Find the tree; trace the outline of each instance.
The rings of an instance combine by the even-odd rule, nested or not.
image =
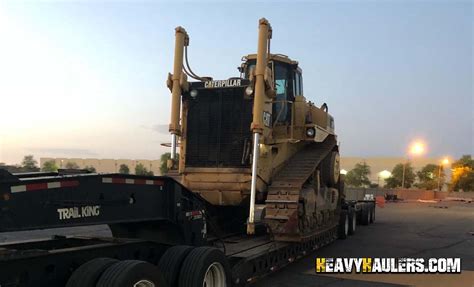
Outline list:
[[[169,152],[165,152],[167,153],[162,154],[160,158],[160,171],[162,175],[166,174],[168,171],[168,167],[167,162],[170,158],[171,160],[171,153]]]
[[[455,161],[452,165],[452,189],[456,191],[460,190],[467,191],[474,191],[474,160],[471,155],[463,155],[459,160]]]
[[[96,173],[97,172],[95,167],[93,166],[86,166],[83,168],[89,172],[94,173]]]
[[[129,169],[128,165],[124,164],[121,164],[119,168],[119,173],[124,174],[128,174],[130,173],[130,169]]]
[[[50,160],[43,163],[42,171],[47,172],[55,172],[59,169],[58,168],[54,160]]]
[[[79,165],[77,163],[73,162],[67,162],[65,166],[66,169],[79,169]]]
[[[148,171],[143,164],[140,163],[136,165],[135,169],[135,173],[136,175],[140,175],[153,176],[154,175],[153,171]]]
[[[416,185],[417,187],[429,190],[433,190],[438,188],[438,183],[439,181],[441,187],[444,183],[445,174],[442,166],[433,164],[428,164],[421,169],[421,170],[416,173],[419,180],[419,183]],[[440,172],[440,167],[441,169],[441,175]]]
[[[370,181],[368,177],[371,173],[370,168],[371,167],[364,162],[360,163],[357,163],[354,168],[347,173],[345,178],[345,182],[348,186],[359,187],[365,187],[369,186],[371,182]]]
[[[410,188],[413,184],[415,181],[416,176],[414,172],[414,170],[410,163],[409,162],[405,164],[401,163],[397,164],[393,169],[390,177],[386,179],[385,178],[386,186],[386,187],[391,188],[401,187],[402,185],[403,172],[404,164],[405,166],[405,176],[404,187],[406,188]]]
[[[40,170],[37,165],[38,162],[34,159],[33,155],[25,155],[22,161],[22,167],[23,171],[27,172],[31,172],[38,171]]]

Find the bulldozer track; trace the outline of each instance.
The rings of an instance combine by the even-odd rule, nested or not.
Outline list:
[[[276,240],[287,241],[303,241],[307,238],[311,238],[313,234],[318,232],[318,229],[305,232],[300,231],[298,221],[298,211],[300,200],[300,195],[303,185],[312,174],[327,155],[333,150],[337,143],[334,136],[329,136],[323,143],[313,143],[309,144],[291,158],[286,166],[274,177],[275,179],[268,188],[267,198],[265,202],[266,206],[266,210],[265,221],[273,234]]]

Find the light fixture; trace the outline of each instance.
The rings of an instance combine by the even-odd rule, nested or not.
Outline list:
[[[245,90],[245,92],[247,96],[251,96],[252,95],[254,91],[252,86],[248,86]]]
[[[417,141],[418,142],[414,142],[410,147],[410,154],[415,155],[420,155],[424,153],[425,151],[425,144],[423,142]]]
[[[306,131],[306,135],[309,137],[314,137],[316,132],[315,133],[315,129],[311,127],[312,128],[307,128]]]
[[[198,91],[196,90],[191,90],[190,92],[190,96],[194,99],[197,97],[198,93]]]
[[[378,173],[378,174],[380,178],[385,179],[386,179],[392,176],[391,172],[387,170],[384,170]]]

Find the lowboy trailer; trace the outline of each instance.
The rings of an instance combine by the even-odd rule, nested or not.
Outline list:
[[[55,236],[50,239],[0,244],[0,286],[204,286],[244,286],[339,238],[344,238],[355,232],[356,224],[369,224],[375,217],[375,201],[341,201],[341,221],[330,224],[324,230],[301,242],[277,242],[272,239],[262,220],[258,222],[255,235],[246,235],[245,225],[223,229],[220,222],[241,216],[237,213],[224,213],[170,177],[164,176],[141,176],[117,174],[72,174],[66,171],[51,173],[12,174],[0,169],[0,232],[93,225],[109,225],[113,238]]]

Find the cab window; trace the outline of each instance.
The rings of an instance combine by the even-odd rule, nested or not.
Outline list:
[[[274,75],[276,96],[275,101],[272,112],[273,116],[273,121],[279,123],[284,123],[288,121],[291,117],[291,111],[288,106],[289,105],[287,101],[292,100],[290,96],[289,89],[289,83],[290,75],[288,65],[278,62],[274,62]]]
[[[277,123],[289,123],[291,120],[291,105],[287,101],[294,101],[294,96],[302,93],[301,88],[301,74],[299,77],[300,84],[295,84],[295,74],[290,65],[276,61],[270,61],[268,66],[273,72],[276,96],[272,110],[272,122]],[[250,70],[255,67],[255,60],[251,60],[247,62],[245,74],[248,79]]]
[[[302,82],[302,77],[300,72],[296,71],[294,75],[294,81],[295,89],[294,87],[295,95],[296,96],[301,96],[303,95]]]
[[[299,87],[300,91],[299,95],[304,95],[303,90],[303,81],[302,74],[298,72],[297,74],[299,79]]]
[[[294,95],[297,96],[298,96],[302,94],[301,92],[300,85],[300,77],[298,72],[295,72],[294,83],[294,92],[295,90]]]

